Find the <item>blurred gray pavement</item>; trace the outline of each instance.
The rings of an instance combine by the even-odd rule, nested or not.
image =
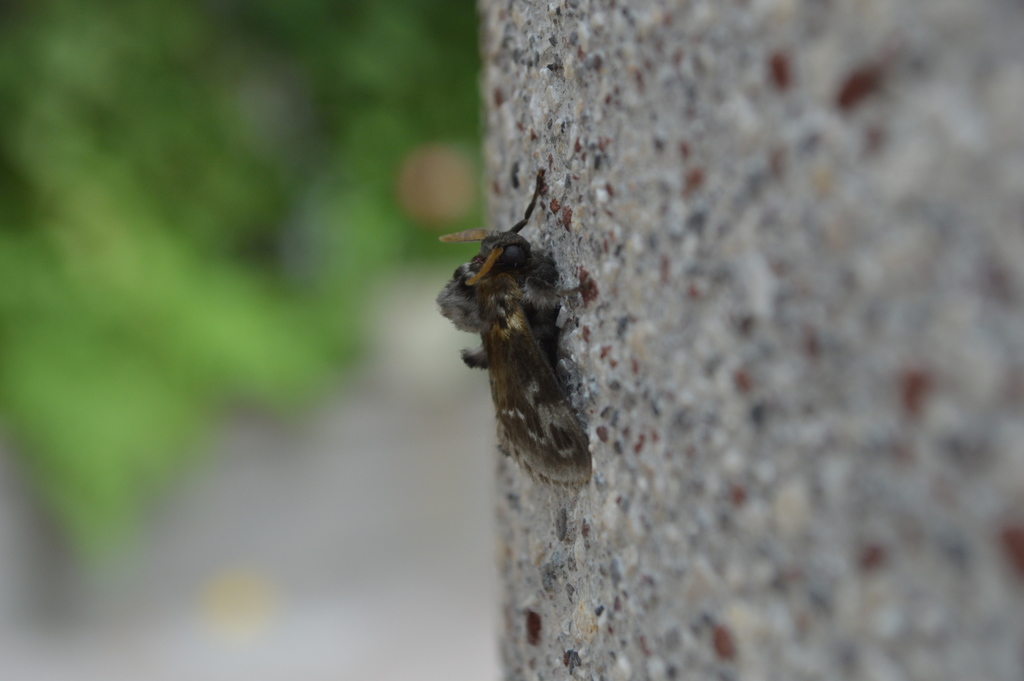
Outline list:
[[[492,518],[493,420],[485,373],[465,370],[457,351],[474,340],[453,330],[434,310],[433,297],[446,275],[433,272],[407,277],[381,293],[371,353],[327,402],[297,422],[284,423],[241,414],[229,419],[207,457],[193,466],[184,482],[172,488],[147,519],[137,544],[101,570],[80,570],[32,502],[7,452],[0,462],[0,653],[3,679],[89,681],[99,679],[230,681],[349,679],[488,679],[497,677]]]

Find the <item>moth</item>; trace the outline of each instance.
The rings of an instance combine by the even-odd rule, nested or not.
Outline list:
[[[470,368],[487,368],[497,421],[499,447],[514,458],[525,472],[540,482],[563,487],[581,486],[590,479],[592,463],[587,439],[574,412],[562,392],[555,374],[558,333],[556,320],[565,292],[557,287],[558,273],[554,260],[519,234],[531,217],[543,185],[544,169],[538,171],[534,193],[522,219],[506,231],[490,231],[481,228],[442,236],[441,241],[452,243],[481,241],[479,254],[455,270],[452,278],[437,297],[438,310],[460,330],[481,334],[482,345],[461,351],[463,360]]]

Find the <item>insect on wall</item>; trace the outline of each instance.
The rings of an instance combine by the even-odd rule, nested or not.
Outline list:
[[[557,288],[558,273],[554,260],[519,234],[529,221],[543,187],[544,169],[538,171],[534,193],[522,219],[507,231],[470,230],[440,237],[442,241],[453,243],[481,241],[480,253],[469,262],[459,266],[436,300],[440,312],[460,330],[481,334],[482,345],[462,352],[463,361],[472,368],[486,368],[489,372],[492,396],[496,412],[499,447],[508,454],[535,480],[560,487],[578,487],[590,480],[592,465],[588,442],[575,413],[562,392],[555,375],[559,330],[556,321],[563,297],[570,293]]]

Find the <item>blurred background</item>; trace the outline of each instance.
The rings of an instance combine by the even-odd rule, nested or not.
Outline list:
[[[476,15],[473,1],[269,0],[5,0],[0,3],[0,658],[10,679],[478,679],[495,677],[490,485],[495,456],[485,374],[464,369],[457,348],[473,343],[436,313],[432,297],[474,247],[437,244],[437,234],[480,226]]]

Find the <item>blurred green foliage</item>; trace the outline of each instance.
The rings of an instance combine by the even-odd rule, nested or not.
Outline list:
[[[0,1],[0,406],[5,430],[13,437],[40,492],[79,546],[91,552],[126,534],[144,505],[181,465],[211,421],[228,405],[251,404],[287,410],[307,401],[358,348],[359,319],[375,276],[402,259],[437,252],[434,238],[411,227],[391,198],[396,168],[409,147],[428,140],[448,141],[475,153],[478,134],[476,15],[472,0],[331,1],[327,0]]]

